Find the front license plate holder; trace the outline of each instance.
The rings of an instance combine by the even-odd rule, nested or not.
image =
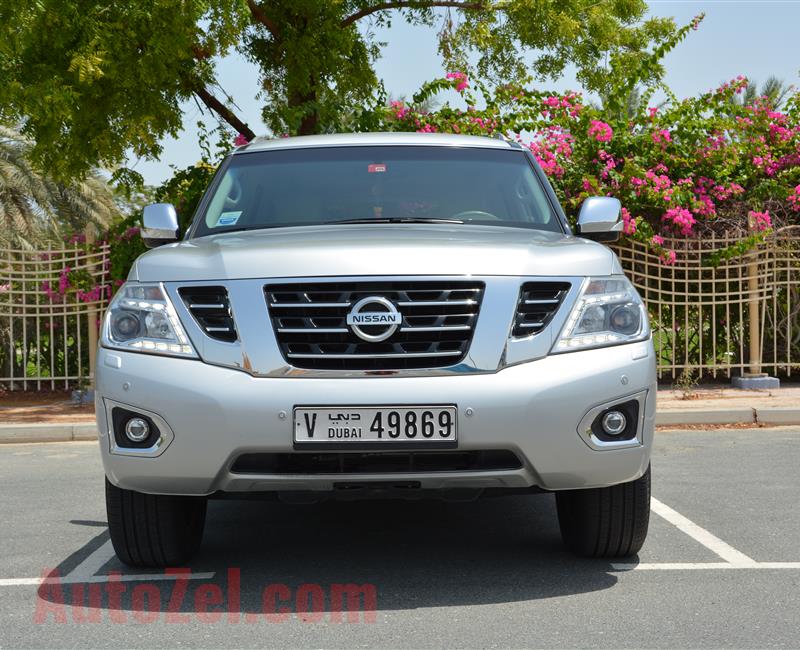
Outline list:
[[[389,451],[403,449],[452,449],[458,446],[458,418],[457,407],[451,404],[427,405],[404,405],[356,405],[338,406],[296,405],[293,410],[293,448],[305,450],[376,450]]]

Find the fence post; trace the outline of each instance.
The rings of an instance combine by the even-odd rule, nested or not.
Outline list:
[[[743,372],[742,377],[733,377],[732,382],[733,386],[744,389],[769,388],[780,388],[779,378],[769,377],[766,373],[762,373],[762,358],[760,322],[759,273],[759,264],[760,248],[754,248],[750,254],[750,260],[747,265],[748,301],[749,372]],[[750,232],[756,232],[756,224],[752,212],[748,218],[748,224]]]
[[[95,374],[98,339],[97,316],[97,311],[93,306],[87,313],[88,342],[89,348],[89,373],[90,389],[95,389]],[[93,224],[87,224],[85,231],[86,241],[88,250],[95,242],[96,235],[95,229]]]
[[[751,255],[751,260],[748,264],[748,306],[749,328],[749,373],[744,374],[752,377],[762,377],[761,366],[762,358],[760,328],[758,273],[758,251],[754,250]]]

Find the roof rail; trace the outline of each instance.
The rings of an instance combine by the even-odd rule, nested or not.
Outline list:
[[[492,134],[491,138],[502,140],[509,144],[510,147],[521,149],[523,148],[521,144],[510,138],[504,133],[499,131],[497,131]]]

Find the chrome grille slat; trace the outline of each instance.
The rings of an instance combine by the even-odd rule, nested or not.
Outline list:
[[[297,334],[316,334],[347,333],[350,331],[345,328],[312,328],[278,328],[278,333]]]
[[[466,357],[476,323],[484,290],[483,282],[473,280],[332,281],[300,284],[271,284],[264,287],[270,317],[280,349],[287,361],[299,368],[342,370],[392,370],[447,367]],[[353,332],[346,320],[350,308],[365,297],[382,297],[392,302],[403,315],[403,322],[390,338],[380,342],[364,341]],[[374,331],[381,332],[377,324]]]
[[[204,333],[211,338],[222,341],[231,343],[237,341],[237,333],[231,312],[226,288],[221,286],[191,286],[189,287],[181,287],[178,292],[187,308]]]
[[[413,353],[392,353],[376,354],[370,355],[371,358],[390,359],[394,358],[417,357],[434,357],[459,356],[463,353],[459,351],[454,351],[450,352],[435,352]],[[287,353],[290,358],[318,358],[341,359],[361,359],[365,355],[355,354],[309,354]]]
[[[521,288],[516,311],[512,336],[517,337],[532,336],[543,330],[554,316],[571,286],[568,282],[535,281],[524,283]]]
[[[400,332],[426,332],[449,331],[467,331],[472,329],[472,327],[468,325],[462,326],[443,326],[421,327],[404,327],[400,328]]]
[[[319,308],[350,307],[351,303],[348,302],[344,303],[328,303],[300,302],[295,303],[275,303],[271,304],[271,307],[278,308],[291,308],[312,307]]]
[[[444,306],[455,306],[476,305],[476,300],[460,300],[448,301],[444,300],[442,301],[408,301],[398,302],[396,306],[403,307],[421,307]]]

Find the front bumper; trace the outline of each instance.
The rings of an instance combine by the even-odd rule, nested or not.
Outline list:
[[[156,494],[206,495],[216,492],[333,490],[339,482],[414,481],[422,489],[539,487],[550,490],[602,487],[633,480],[641,476],[648,466],[654,428],[656,389],[655,360],[651,341],[556,355],[506,368],[496,373],[422,377],[314,378],[256,378],[244,372],[190,360],[101,349],[98,355],[96,408],[104,468],[110,481],[121,488]],[[458,407],[459,450],[508,449],[522,460],[521,469],[422,473],[337,475],[235,474],[229,470],[242,453],[292,453],[292,410],[295,405],[430,404],[452,403]],[[111,403],[151,413],[165,422],[171,434],[156,456],[148,457],[116,452],[108,416]],[[621,448],[594,448],[580,427],[589,411],[639,394],[641,400],[638,442]]]

